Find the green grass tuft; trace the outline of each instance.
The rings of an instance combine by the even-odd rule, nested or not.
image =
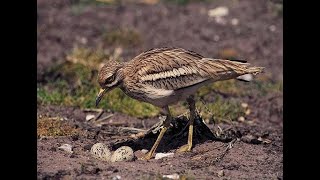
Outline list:
[[[142,39],[140,34],[136,31],[131,29],[118,29],[114,30],[108,31],[103,34],[104,43],[110,46],[111,45],[121,46],[126,47],[130,47],[139,45],[142,43]]]
[[[232,121],[237,120],[238,117],[246,115],[245,114],[245,110],[241,107],[241,103],[239,99],[231,98],[225,99],[219,96],[215,96],[215,98],[214,102],[208,103],[203,104],[202,102],[197,102],[196,106],[200,109],[202,113],[201,114],[204,119],[213,120],[216,122],[227,121]]]

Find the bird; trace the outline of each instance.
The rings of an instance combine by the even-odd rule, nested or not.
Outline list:
[[[98,82],[100,86],[100,90],[96,98],[96,107],[104,95],[113,89],[118,87],[128,96],[137,100],[149,103],[162,109],[166,117],[163,123],[163,126],[154,144],[149,152],[145,155],[143,159],[148,160],[152,158],[163,136],[169,127],[173,118],[169,110],[169,105],[177,104],[177,102],[186,100],[190,109],[189,123],[188,142],[177,150],[183,152],[191,151],[192,147],[193,129],[194,120],[197,114],[195,104],[195,94],[199,88],[208,84],[219,81],[234,79],[250,81],[252,75],[256,75],[264,71],[264,67],[250,66],[250,64],[243,60],[232,60],[208,58],[190,50],[176,47],[163,47],[148,50],[135,57],[129,61],[125,62],[119,62],[111,59],[104,64],[98,73]]]

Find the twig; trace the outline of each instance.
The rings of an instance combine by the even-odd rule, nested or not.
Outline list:
[[[125,131],[128,132],[126,131],[133,132],[145,132],[145,130],[143,129],[134,128],[130,127],[119,127],[118,129],[121,131]]]
[[[100,112],[104,110],[102,109],[84,109],[81,111],[86,112]]]
[[[100,121],[96,124],[105,125],[114,126],[118,126],[127,125],[127,123],[123,122],[106,122]]]
[[[97,121],[101,116],[104,112],[105,111],[101,110],[98,115],[94,118],[94,121]]]
[[[227,124],[231,124],[231,125],[235,123],[230,119],[218,118],[217,117],[218,121],[219,121],[223,122]]]
[[[146,128],[145,120],[144,119],[141,121],[143,128]]]
[[[177,116],[177,118],[179,118],[185,116],[187,117],[189,112],[189,110]]]
[[[224,132],[229,130],[233,128],[232,127],[228,127],[222,131],[224,131]]]
[[[109,114],[111,115],[108,115],[100,119],[96,120],[96,122],[100,122],[110,118],[114,115],[113,114]]]
[[[154,134],[156,134],[161,127],[162,127],[163,123],[165,120],[165,118],[161,118],[159,122],[155,124],[145,132],[145,134],[149,134],[151,132]]]
[[[229,151],[233,146],[237,139],[234,139],[230,142],[229,142],[226,148],[223,153],[214,159],[211,163],[212,165],[212,163],[216,163],[222,160]]]
[[[221,137],[220,136],[223,132],[222,128],[218,125],[217,126],[218,130],[214,132],[217,137]]]
[[[173,139],[174,139],[182,135],[189,126],[190,124],[190,122],[189,119],[187,123],[179,133],[174,135],[172,138]]]

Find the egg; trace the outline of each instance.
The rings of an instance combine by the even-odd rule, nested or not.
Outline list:
[[[111,162],[128,161],[129,161],[133,160],[134,156],[134,153],[131,147],[127,146],[122,146],[116,150],[112,155],[110,161],[111,159]]]
[[[111,156],[111,152],[108,146],[102,143],[98,143],[94,144],[91,148],[90,152],[92,156],[98,159],[105,161],[110,161]]]

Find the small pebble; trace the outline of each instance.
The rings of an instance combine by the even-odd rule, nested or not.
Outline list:
[[[218,171],[217,175],[219,176],[217,177],[221,177],[224,176],[224,172],[225,171],[221,170],[219,171]]]
[[[235,26],[239,24],[239,20],[236,18],[234,18],[231,20],[231,24]]]
[[[208,16],[213,17],[221,17],[225,16],[229,14],[229,9],[227,7],[221,6],[213,9],[210,9],[208,12]]]
[[[241,105],[243,108],[247,108],[248,106],[248,104],[246,103],[241,103]]]
[[[271,25],[270,27],[269,25],[269,29],[272,33],[273,32],[276,30],[276,26],[275,25]]]
[[[116,175],[116,176],[111,179],[114,180],[120,180],[121,178],[121,176],[120,175]]]
[[[217,41],[216,42],[220,40],[220,36],[216,35],[214,35],[213,39],[215,40],[213,41]]]
[[[83,37],[80,39],[80,41],[82,44],[86,44],[88,42],[87,38]]]
[[[72,148],[73,147],[69,144],[64,144],[59,147],[57,148],[63,150],[70,153],[73,153]]]
[[[249,110],[248,108],[245,112],[246,115],[249,115],[251,112],[250,108]]]
[[[227,22],[225,18],[218,16],[220,17],[215,17],[215,22],[222,25],[225,25]]]
[[[242,116],[241,115],[238,119],[239,122],[241,122],[245,121],[245,118]]]
[[[140,151],[144,154],[148,153],[148,150],[147,149],[143,149]]]
[[[174,179],[175,180],[180,178],[180,176],[176,173],[169,175],[163,175],[163,179],[164,178]]]
[[[155,159],[160,159],[166,157],[170,157],[174,155],[174,153],[158,153],[155,155]]]
[[[94,118],[96,116],[94,115],[88,114],[86,117],[86,121],[88,121]]]

